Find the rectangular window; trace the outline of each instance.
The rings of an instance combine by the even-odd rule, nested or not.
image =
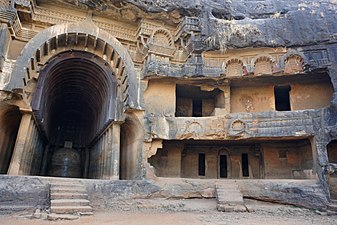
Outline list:
[[[242,176],[245,177],[249,177],[249,168],[248,155],[247,153],[243,153],[242,156]]]
[[[281,86],[276,86],[274,87],[275,105],[275,109],[278,111],[289,111],[291,110],[290,103],[290,97],[289,93],[291,89],[290,85],[283,85]]]
[[[198,170],[199,168],[198,175],[201,176],[205,176],[205,154],[203,153],[199,153],[199,162],[198,166],[199,164]]]

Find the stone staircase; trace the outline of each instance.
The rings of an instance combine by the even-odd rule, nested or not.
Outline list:
[[[50,192],[51,206],[50,208],[51,214],[49,214],[48,219],[52,220],[59,219],[76,219],[82,215],[93,215],[93,209],[90,205],[90,201],[88,199],[88,195],[85,186],[81,184],[79,180],[75,179],[65,178],[54,178],[49,180],[50,184],[51,184],[50,188]]]
[[[331,199],[329,204],[327,206],[327,214],[331,216],[332,215],[337,215],[337,199]]]
[[[220,180],[222,181],[217,181],[215,185],[217,202],[217,209],[218,211],[227,212],[243,212],[247,211],[247,210],[244,204],[243,197],[236,182],[232,180]]]

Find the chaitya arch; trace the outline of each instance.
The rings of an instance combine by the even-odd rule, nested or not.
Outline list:
[[[123,113],[130,109],[140,109],[136,75],[133,62],[128,52],[118,40],[89,22],[85,23],[56,25],[41,32],[28,42],[16,62],[8,85],[5,89],[12,91],[16,89],[22,90],[24,100],[31,110],[27,110],[23,115],[11,162],[7,173],[14,175],[42,175],[104,179],[120,179],[120,173],[120,163],[121,139],[134,142],[127,137],[121,138],[121,125],[127,116]],[[42,159],[38,163],[32,164],[36,158]],[[133,160],[135,164],[143,163],[140,160]],[[127,157],[122,159],[127,163]],[[128,179],[127,175],[122,179]]]
[[[114,37],[105,31],[100,29],[91,22],[84,22],[75,24],[62,24],[53,26],[46,29],[39,33],[27,43],[17,60],[13,69],[10,81],[4,89],[11,92],[14,89],[25,89],[32,79],[38,79],[40,66],[42,65],[49,59],[60,52],[68,50],[80,50],[92,53],[102,58],[112,69],[120,83],[123,95],[121,100],[124,102],[124,109],[140,109],[139,100],[139,95],[137,92],[137,80],[133,62],[126,48]]]

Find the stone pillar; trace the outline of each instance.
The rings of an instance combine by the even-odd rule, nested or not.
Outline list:
[[[30,113],[23,113],[17,137],[12,157],[10,165],[8,171],[8,175],[23,175],[21,170],[20,169],[24,167],[23,157],[25,148],[26,139],[29,134],[28,130],[29,130],[30,125],[32,116]]]
[[[101,149],[102,153],[101,154],[101,167],[100,176],[102,179],[113,180],[117,180],[119,179],[119,175],[120,143],[120,124],[112,124],[105,132],[102,136],[101,141],[102,142]]]
[[[230,113],[231,112],[231,108],[230,97],[231,99],[230,93],[231,89],[230,91],[230,85],[226,85],[222,90],[224,91],[225,99],[225,111],[226,113]]]
[[[111,146],[112,146],[111,165],[111,172],[110,179],[113,180],[118,180],[119,178],[119,170],[120,152],[120,124],[113,124],[112,127],[112,141]]]
[[[184,145],[176,143],[178,144],[174,144],[167,146],[168,148],[167,157],[167,168],[166,166],[167,174],[165,174],[169,177],[181,177],[181,155],[183,147],[183,146]]]
[[[34,122],[31,118],[30,124],[28,129],[28,133],[26,137],[24,148],[24,150],[21,157],[21,163],[20,167],[19,174],[24,175],[31,175],[30,172],[32,166],[31,164],[33,155],[34,155],[35,146],[34,145],[36,141],[36,132],[34,124],[33,125]]]

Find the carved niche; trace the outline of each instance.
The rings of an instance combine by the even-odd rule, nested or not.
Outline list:
[[[229,60],[228,60],[226,64],[226,76],[228,77],[241,76],[243,75],[243,71],[244,67],[243,66],[243,62],[239,59],[235,59],[237,58]]]
[[[167,56],[169,57],[173,57],[173,55],[176,49],[173,40],[172,36],[168,30],[161,28],[160,29],[154,30],[148,42],[149,52],[159,55]]]
[[[254,70],[254,75],[271,74],[272,74],[272,63],[273,63],[271,58],[267,56],[263,56],[256,59],[258,60],[255,61]]]
[[[285,66],[284,71],[286,74],[290,74],[299,73],[303,72],[304,68],[304,62],[303,58],[299,55],[294,54],[296,55],[291,55],[286,58],[285,62]]]

